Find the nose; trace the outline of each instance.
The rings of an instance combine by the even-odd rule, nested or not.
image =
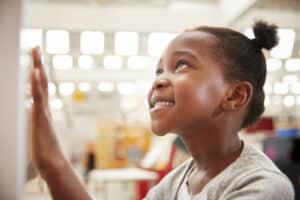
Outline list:
[[[158,89],[164,87],[165,87],[169,84],[169,80],[165,78],[157,78],[153,83],[152,89]]]

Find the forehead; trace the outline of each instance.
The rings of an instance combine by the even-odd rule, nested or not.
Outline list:
[[[163,55],[163,57],[164,57],[173,53],[177,51],[186,50],[190,52],[193,52],[194,54],[204,56],[209,55],[212,53],[217,42],[217,40],[215,36],[211,34],[205,32],[199,31],[191,31],[187,32],[184,32],[179,35],[172,41],[170,43],[166,49]]]

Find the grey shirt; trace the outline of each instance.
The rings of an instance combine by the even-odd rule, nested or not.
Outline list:
[[[160,183],[152,188],[148,193],[146,197],[147,200],[183,200],[187,199],[192,200],[294,200],[295,196],[293,187],[290,181],[275,165],[265,154],[248,144],[244,143],[242,152],[238,158],[230,165],[206,184],[200,193],[194,195],[190,195],[187,188],[186,181],[187,176],[192,168],[193,164],[193,160],[191,158],[165,176]]]

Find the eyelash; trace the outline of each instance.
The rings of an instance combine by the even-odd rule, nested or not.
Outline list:
[[[160,68],[158,68],[155,73],[156,77],[157,76],[163,73],[163,70]]]
[[[175,65],[175,70],[180,66],[188,66],[189,67],[190,66],[189,63],[183,60],[179,60]]]
[[[176,71],[178,67],[183,65],[184,66],[188,66],[189,67],[190,66],[189,63],[183,60],[179,60],[175,65],[175,71]],[[156,75],[157,76],[161,74],[162,72],[163,74],[163,69],[159,68],[158,68],[155,73]]]

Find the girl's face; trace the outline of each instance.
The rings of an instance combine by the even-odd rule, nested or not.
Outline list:
[[[184,32],[172,41],[162,56],[158,64],[156,72],[156,78],[151,89],[148,94],[148,101],[151,120],[151,127],[153,132],[158,135],[163,135],[169,132],[176,133],[180,135],[195,131],[198,132],[215,126],[214,122],[217,118],[220,112],[220,105],[225,95],[227,84],[223,75],[221,66],[215,61],[216,57],[213,55],[215,40],[214,36],[203,32]]]

